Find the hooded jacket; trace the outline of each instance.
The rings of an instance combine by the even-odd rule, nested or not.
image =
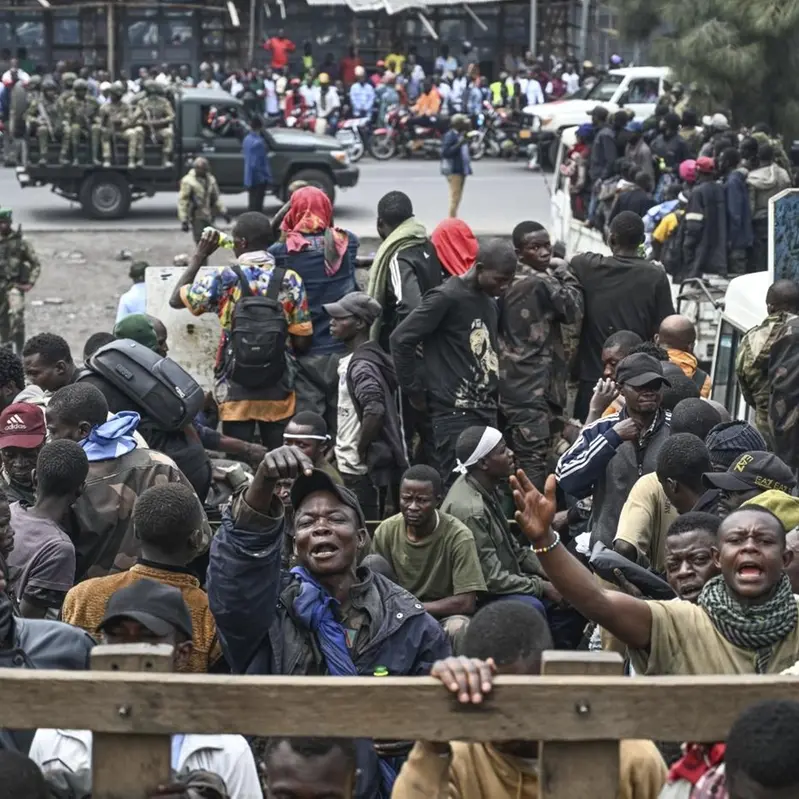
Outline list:
[[[302,587],[298,577],[281,569],[281,556],[285,519],[282,503],[275,497],[268,516],[257,512],[240,496],[225,513],[221,527],[212,544],[207,585],[210,608],[216,620],[223,651],[234,674],[293,675],[325,675],[327,669],[316,635],[301,623],[293,607]],[[451,654],[450,646],[442,628],[415,597],[383,576],[361,567],[357,573],[359,581],[350,591],[350,604],[368,620],[356,638],[350,654],[359,676],[371,676],[380,666],[396,676],[428,676],[434,662]],[[359,777],[355,795],[360,799],[377,796],[379,773],[377,758],[371,744],[358,741]]]
[[[785,189],[790,188],[792,184],[790,176],[786,170],[774,163],[751,171],[747,178],[750,208],[753,219],[768,218],[768,202],[770,198]]]
[[[346,375],[347,388],[360,422],[365,415],[383,416],[383,426],[377,441],[372,442],[367,453],[366,461],[371,479],[376,486],[387,486],[397,482],[408,464],[398,402],[398,386],[393,362],[389,354],[383,350],[377,342],[367,342],[355,350],[349,363]]]
[[[727,175],[724,186],[727,209],[727,219],[728,245],[731,250],[748,249],[753,243],[752,214],[749,203],[746,171],[741,169],[735,169]]]

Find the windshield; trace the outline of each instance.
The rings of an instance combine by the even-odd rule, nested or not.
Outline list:
[[[586,98],[591,90],[591,86],[580,86],[576,91],[570,94],[566,95],[566,99],[582,99]]]
[[[594,100],[598,102],[608,102],[612,99],[623,79],[622,75],[608,75],[599,83],[594,86],[586,95],[586,99]]]

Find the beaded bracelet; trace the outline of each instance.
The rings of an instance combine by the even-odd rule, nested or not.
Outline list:
[[[555,538],[553,542],[545,547],[537,548],[533,547],[531,551],[537,555],[546,554],[550,552],[561,543],[561,539],[559,533],[556,531],[554,531]]]

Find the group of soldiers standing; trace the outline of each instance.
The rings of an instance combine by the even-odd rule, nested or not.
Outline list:
[[[26,131],[29,139],[37,138],[40,165],[47,164],[50,144],[61,139],[59,163],[68,164],[80,165],[80,145],[83,140],[90,145],[88,163],[109,167],[120,162],[118,146],[124,142],[127,146],[127,168],[144,167],[144,143],[148,135],[154,144],[161,143],[163,167],[172,166],[175,111],[162,86],[153,80],[146,80],[143,91],[128,102],[124,101],[125,89],[121,83],[113,83],[108,90],[108,97],[102,103],[88,93],[88,82],[72,73],[63,75],[63,91],[59,94],[58,85],[50,78],[31,77],[28,85],[29,103],[25,118]]]

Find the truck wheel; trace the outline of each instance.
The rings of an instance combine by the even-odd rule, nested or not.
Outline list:
[[[131,196],[130,185],[121,175],[113,171],[102,171],[89,176],[83,181],[79,193],[79,200],[85,214],[96,219],[113,219],[124,218],[128,213],[131,202]]]
[[[335,204],[335,186],[331,176],[322,170],[307,169],[301,170],[291,175],[289,183],[297,181],[303,181],[322,190],[327,195],[330,200],[331,204]]]

